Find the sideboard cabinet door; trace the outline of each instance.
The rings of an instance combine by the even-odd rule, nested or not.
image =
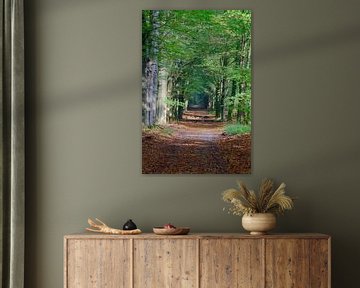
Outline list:
[[[313,288],[325,288],[329,287],[329,243],[327,239],[266,239],[266,288],[285,288],[289,287],[296,288],[302,288],[306,287]]]
[[[107,240],[103,239],[99,240],[89,239],[67,239],[67,246],[66,254],[67,261],[66,280],[65,287],[72,288],[127,288],[131,287],[131,251],[130,240]]]
[[[197,278],[198,274],[197,267],[197,245],[198,241],[195,239],[136,239],[134,242],[134,288],[197,288]]]
[[[250,288],[256,288],[263,287],[264,283],[263,243],[261,239],[202,239],[200,242],[200,287],[207,288],[235,288],[239,287]]]

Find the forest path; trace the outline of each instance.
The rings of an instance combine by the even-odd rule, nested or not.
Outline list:
[[[211,115],[207,110],[199,109],[185,111],[183,115],[183,120],[175,124],[170,124],[169,126],[173,131],[173,135],[175,138],[186,139],[197,141],[214,141],[220,138],[224,128],[224,122],[215,122],[215,117],[212,113]]]
[[[240,173],[249,173],[250,165],[250,148],[251,138],[237,137],[229,137],[223,135],[224,122],[216,122],[213,115],[208,114],[206,110],[199,110],[197,111],[189,111],[184,113],[184,120],[174,124],[169,124],[166,126],[172,130],[171,136],[167,136],[156,134],[143,134],[143,173],[156,174],[215,174]]]
[[[214,142],[221,137],[223,132],[224,124],[220,122],[215,122],[211,123],[207,122],[194,122],[182,121],[177,124],[169,125],[169,127],[173,130],[173,134],[174,138],[177,138],[185,140],[202,141],[210,141]]]
[[[223,133],[224,123],[215,121],[215,115],[211,114],[206,110],[199,109],[195,109],[184,112],[182,121],[175,125],[170,125],[174,131],[174,137],[184,139],[190,139],[196,141],[213,141],[218,139],[221,135]]]

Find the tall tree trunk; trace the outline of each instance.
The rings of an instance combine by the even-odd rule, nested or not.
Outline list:
[[[167,109],[166,100],[168,89],[168,84],[167,86],[168,80],[168,73],[166,69],[167,68],[160,68],[159,75],[159,91],[157,101],[157,123],[161,125],[162,125],[166,124],[167,120]]]
[[[225,56],[220,59],[220,64],[223,70],[223,74],[220,87],[221,87],[220,92],[220,111],[221,121],[224,121],[225,117],[225,105],[224,105],[226,94],[226,75],[225,71],[228,64],[228,58]]]
[[[241,70],[245,68],[246,64],[247,55],[246,52],[246,37],[243,35],[241,38],[240,42],[239,53],[240,57],[239,58],[239,69]],[[244,114],[243,108],[243,104],[241,100],[242,99],[238,99],[237,108],[237,114],[236,116],[237,122],[241,122]],[[245,85],[247,84],[243,82],[245,81],[240,81],[238,84],[238,91],[240,94],[245,92],[245,88],[244,83]]]
[[[174,83],[173,82],[173,78],[172,76],[168,76],[167,85],[167,96],[171,97],[171,96],[173,92]],[[166,122],[170,122],[171,118],[172,120],[174,115],[171,105],[169,106],[171,107],[167,107],[166,118]]]
[[[179,96],[178,114],[178,118],[179,122],[181,120],[183,115],[185,102],[184,95],[181,93]]]
[[[158,53],[159,24],[159,10],[153,10],[151,14],[152,31],[151,34],[151,48],[150,57],[147,62],[145,70],[146,84],[146,106],[145,125],[148,126],[154,125],[156,121],[156,107],[158,88],[158,63],[157,59]]]
[[[220,103],[220,111],[221,121],[224,121],[225,111],[225,97],[226,91],[225,89],[226,79],[224,75],[221,82]]]
[[[251,39],[247,36],[243,38],[245,39],[241,48],[242,53],[242,59],[240,63],[240,69],[248,69],[250,68],[251,56]],[[246,104],[245,101],[245,97],[243,97],[238,106],[238,112],[237,121],[241,123],[242,124],[248,124],[249,114],[247,111],[242,109]],[[239,92],[242,93],[246,93],[248,88],[246,80],[244,80],[239,83]]]
[[[237,90],[236,84],[236,80],[232,80],[231,83],[231,92],[230,97],[231,95],[231,100],[229,102],[228,108],[227,121],[231,121],[232,119],[232,118],[235,102],[236,88]]]
[[[142,123],[146,124],[147,112],[147,90],[148,86],[147,81],[147,62],[149,61],[150,57],[149,47],[151,46],[150,39],[150,33],[149,33],[147,28],[150,22],[150,15],[147,11],[143,11],[142,16],[142,47],[143,45],[142,54]]]
[[[215,117],[218,118],[220,117],[220,87],[221,83],[220,81],[216,84],[215,95],[215,100],[214,104],[215,112]]]
[[[251,35],[248,35],[244,47],[244,59],[243,68],[249,69],[251,64]]]

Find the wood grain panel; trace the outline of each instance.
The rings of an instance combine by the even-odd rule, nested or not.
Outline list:
[[[67,267],[65,283],[65,287],[70,288],[127,288],[131,287],[131,249],[130,240],[75,240],[67,239]]]
[[[265,265],[266,269],[266,288],[302,288],[309,287],[310,279],[309,273],[310,267],[309,247],[311,240],[301,239],[297,240],[293,239],[266,239],[266,261]]]
[[[328,281],[329,281],[330,263],[329,254],[330,256],[329,245],[329,241],[322,239],[315,239],[310,241],[310,287],[313,288],[326,288],[330,287]]]
[[[322,234],[275,234],[256,236],[251,236],[247,234],[217,234],[205,233],[180,236],[159,236],[152,234],[145,234],[133,236],[121,236],[94,234],[77,234],[65,236],[64,247],[64,288],[70,288],[176,288],[254,288],[331,288],[331,256],[330,237]]]
[[[166,239],[134,240],[134,288],[197,288],[197,277],[198,273],[197,268],[197,240],[187,239]]]
[[[204,239],[200,241],[200,287],[207,288],[209,287],[214,288],[260,288],[264,287],[263,270],[263,249],[262,240],[256,239]]]

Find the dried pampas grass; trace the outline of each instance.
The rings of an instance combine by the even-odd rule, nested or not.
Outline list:
[[[294,205],[294,198],[293,198],[285,194],[286,183],[281,183],[279,187],[275,190],[273,189],[274,185],[273,181],[269,179],[264,179],[261,184],[258,194],[253,191],[248,189],[243,181],[238,181],[238,189],[233,188],[225,190],[222,194],[222,198],[225,202],[230,203],[229,213],[236,215],[249,215],[257,213],[266,213],[283,214],[287,210],[293,209]]]

